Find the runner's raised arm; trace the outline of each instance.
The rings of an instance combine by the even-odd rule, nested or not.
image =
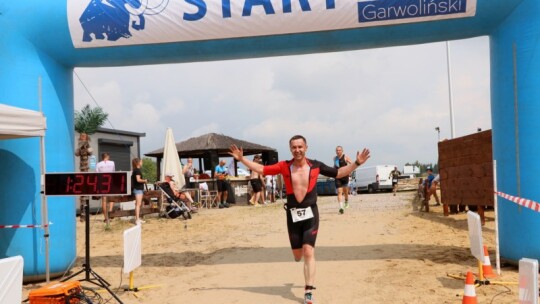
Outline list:
[[[253,171],[254,171],[260,174],[263,174],[263,165],[258,163],[256,163],[248,159],[243,156],[243,148],[239,148],[235,145],[234,144],[230,146],[230,152],[227,152],[238,161],[242,163],[247,167]]]
[[[338,169],[338,174],[336,178],[340,178],[346,176],[347,176],[357,168],[367,161],[370,157],[370,153],[369,149],[364,148],[362,152],[358,151],[357,153],[355,162],[347,165]]]

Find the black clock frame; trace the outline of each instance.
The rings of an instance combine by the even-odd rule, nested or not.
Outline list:
[[[89,196],[93,195],[100,196],[110,196],[127,195],[131,194],[131,180],[127,172],[110,172],[106,173],[98,172],[69,172],[65,173],[45,173],[45,195],[50,196]]]

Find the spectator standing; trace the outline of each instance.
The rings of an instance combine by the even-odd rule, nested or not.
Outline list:
[[[262,187],[261,178],[261,174],[253,170],[250,170],[250,184],[252,189],[252,193],[251,198],[249,201],[250,204],[254,206],[258,206],[259,204],[259,200],[261,197]],[[255,155],[253,158],[253,162],[256,163],[261,164],[259,155]]]
[[[267,175],[265,176],[266,192],[266,196],[272,204],[273,203],[275,202],[276,183],[276,179],[274,175]]]
[[[430,186],[429,190],[429,194],[430,198],[432,196],[435,198],[436,202],[435,206],[440,206],[440,200],[438,196],[437,191],[440,180],[440,176],[438,173],[433,179]]]
[[[195,177],[195,169],[193,166],[193,160],[191,157],[187,159],[187,162],[185,166],[183,166],[182,171],[183,174],[185,179],[185,184],[184,188],[191,189],[192,189],[196,188],[195,184],[193,180]],[[191,198],[196,196],[195,195],[195,191],[191,190],[189,190],[188,194]]]
[[[115,171],[115,162],[110,160],[110,156],[107,152],[101,153],[101,161],[96,164],[96,172],[102,173],[113,172]],[[102,210],[106,224],[109,225],[110,221],[109,213],[113,211],[114,202],[109,202],[109,208],[107,208],[108,196],[101,196],[102,206]]]
[[[228,194],[228,184],[226,179],[228,172],[228,171],[225,165],[226,165],[226,161],[224,160],[220,160],[219,164],[216,166],[215,171],[215,175],[217,179],[218,197],[218,198],[220,202],[219,207],[220,209],[224,208],[228,208],[230,207],[228,203],[226,202]]]
[[[393,195],[396,196],[396,194],[398,187],[398,183],[399,177],[401,174],[401,172],[396,168],[398,167],[394,167],[394,170],[391,171],[389,177],[392,181],[392,183]]]
[[[143,163],[142,159],[134,158],[132,161],[132,172],[131,181],[133,190],[132,193],[134,194],[136,203],[135,208],[135,224],[140,225],[146,221],[140,220],[140,213],[144,191],[145,184],[149,181],[147,179],[143,179],[141,168]]]
[[[427,171],[428,175],[426,179],[426,204],[430,205],[429,204],[432,194],[435,198],[436,202],[436,206],[440,206],[440,202],[438,196],[436,192],[439,181],[438,174],[436,177],[433,173],[432,169],[428,167]]]
[[[183,172],[185,178],[185,182],[186,188],[194,188],[193,182],[192,179],[194,176],[195,171],[194,170],[193,164],[193,160],[191,157],[187,159],[187,162],[185,166],[183,166],[182,170],[182,174]]]

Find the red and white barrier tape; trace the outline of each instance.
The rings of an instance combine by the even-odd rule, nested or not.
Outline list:
[[[51,223],[43,225],[0,225],[0,229],[5,228],[11,228],[15,229],[20,228],[43,228],[48,227],[53,224]]]
[[[531,200],[513,196],[500,192],[496,192],[497,195],[501,197],[511,201],[518,204],[518,205],[531,209],[535,211],[540,212],[540,203]]]

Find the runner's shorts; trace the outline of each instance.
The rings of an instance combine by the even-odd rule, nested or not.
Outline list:
[[[311,205],[314,217],[306,220],[294,223],[292,219],[291,211],[287,209],[287,225],[290,242],[292,249],[300,249],[304,244],[308,244],[315,247],[319,224],[319,214],[317,204]]]
[[[349,183],[349,177],[347,176],[339,179],[336,178],[335,180],[335,184],[336,188],[347,187]]]

